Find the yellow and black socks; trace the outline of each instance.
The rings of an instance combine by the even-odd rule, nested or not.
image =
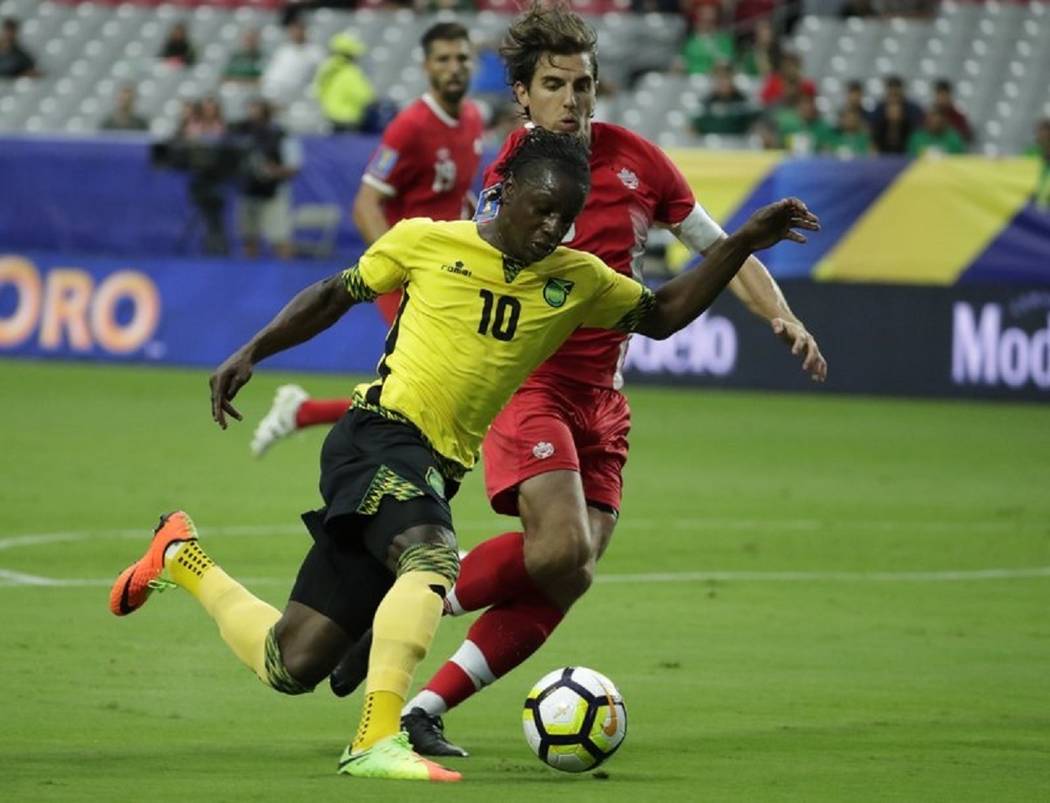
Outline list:
[[[457,550],[443,544],[419,544],[406,549],[398,563],[398,578],[383,599],[375,613],[364,708],[360,724],[352,745],[354,752],[367,749],[380,740],[397,733],[400,727],[400,713],[410,687],[414,671],[427,653],[441,618],[443,599],[455,581],[459,564]]]
[[[273,628],[281,615],[274,607],[256,597],[213,562],[195,540],[176,545],[178,549],[167,556],[166,565],[171,579],[197,599],[208,614],[217,624],[222,638],[241,662],[254,671],[263,682],[281,692],[295,694],[310,691],[289,675],[283,664]]]

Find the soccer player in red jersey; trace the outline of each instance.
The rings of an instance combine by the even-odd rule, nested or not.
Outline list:
[[[475,202],[470,189],[480,161],[483,124],[478,107],[465,97],[473,71],[473,55],[467,29],[457,22],[439,22],[427,29],[421,40],[430,90],[400,112],[385,130],[380,144],[369,161],[352,208],[352,217],[366,245],[371,244],[401,219],[426,216],[435,220],[457,220],[473,214]],[[350,405],[350,399],[313,399],[297,384],[278,387],[272,407],[256,428],[250,448],[258,458],[277,440],[307,426],[336,423]],[[392,324],[399,308],[400,291],[381,296],[376,303],[387,322]]]
[[[471,627],[463,644],[404,709],[403,725],[420,754],[465,756],[465,751],[445,739],[440,716],[524,661],[541,646],[571,606],[590,586],[597,561],[610,542],[619,514],[630,417],[618,372],[628,338],[608,331],[581,329],[532,374],[494,421],[483,446],[487,493],[496,512],[520,516],[525,532],[509,532],[487,540],[468,553],[446,607],[451,614],[487,609]],[[591,188],[584,208],[563,243],[596,255],[621,273],[638,276],[648,230],[654,226],[667,227],[694,252],[706,252],[726,235],[695,200],[682,175],[657,146],[619,126],[592,121],[597,78],[596,35],[580,17],[563,7],[534,5],[512,23],[501,50],[517,100],[534,124],[558,132],[573,132],[590,142]],[[790,309],[776,283],[759,260],[751,256],[729,286],[750,310],[766,321],[816,382],[825,379],[827,366],[815,340]],[[524,135],[524,129],[510,135],[500,156],[487,173],[478,216],[488,216],[498,206],[501,162]]]

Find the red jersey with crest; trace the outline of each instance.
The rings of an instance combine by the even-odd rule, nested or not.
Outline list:
[[[385,217],[390,226],[405,218],[428,217],[437,220],[456,220],[464,217],[464,203],[480,161],[483,127],[480,113],[473,102],[465,100],[461,103],[459,119],[450,117],[429,94],[425,94],[400,112],[385,130],[380,144],[370,160],[362,180],[386,196],[383,206]]]
[[[641,280],[641,265],[649,229],[658,224],[672,226],[682,222],[695,207],[694,196],[681,173],[659,147],[621,126],[594,121],[590,151],[591,186],[585,205],[563,242],[567,246],[595,255],[619,272]],[[619,380],[618,370],[626,345],[626,335],[605,330],[580,328],[568,339],[555,354],[534,371],[525,385],[553,378],[606,387],[616,386]],[[500,182],[502,162],[528,131],[522,127],[509,135],[498,157],[485,173],[485,189],[479,208],[479,215],[483,215],[494,194],[493,187]]]

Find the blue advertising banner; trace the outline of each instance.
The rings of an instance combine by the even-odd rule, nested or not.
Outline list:
[[[0,255],[0,356],[15,356],[212,366],[219,363],[263,325],[302,288],[334,272],[334,268],[282,263],[167,259],[117,260],[110,258],[71,259],[55,254],[27,253]],[[307,344],[267,361],[268,367],[337,372],[372,373],[382,352],[386,328],[374,305],[361,305],[328,331]]]
[[[0,254],[0,356],[214,366],[252,335],[303,287],[337,270],[335,266],[218,260],[85,258],[74,260],[50,253]],[[795,310],[817,336],[830,365],[829,381],[820,392],[1050,400],[1050,290],[1004,286],[908,287],[787,280],[783,287]],[[633,338],[624,365],[627,381],[783,390],[816,390],[787,348],[734,298],[724,293],[703,317],[665,341]],[[371,374],[382,352],[386,327],[374,305],[361,305],[317,339],[267,361],[266,368]]]

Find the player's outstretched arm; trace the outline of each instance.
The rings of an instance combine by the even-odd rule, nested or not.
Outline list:
[[[759,259],[752,255],[746,261],[738,273],[730,283],[729,288],[753,314],[768,322],[774,335],[790,349],[792,354],[801,358],[801,367],[814,381],[823,382],[827,375],[827,363],[821,352],[815,337],[810,333],[804,323],[794,314],[776,281]]]
[[[336,322],[356,301],[349,291],[343,274],[336,274],[307,287],[299,293],[261,330],[222,363],[210,377],[212,418],[224,430],[227,426],[226,414],[237,420],[242,420],[242,416],[231,403],[239,390],[250,380],[254,366],[267,357],[307,341]]]
[[[764,207],[756,211],[740,229],[719,242],[709,250],[704,262],[695,270],[681,274],[665,284],[656,292],[653,306],[637,325],[635,331],[657,339],[664,339],[696,319],[714,300],[734,276],[753,251],[765,249],[785,239],[799,243],[806,243],[805,235],[795,229],[819,231],[819,220],[799,199],[789,198]]]

